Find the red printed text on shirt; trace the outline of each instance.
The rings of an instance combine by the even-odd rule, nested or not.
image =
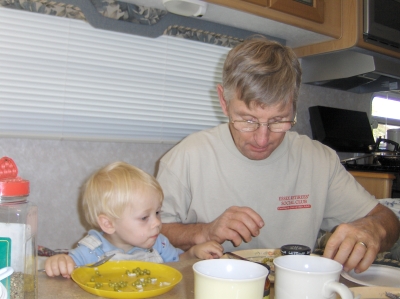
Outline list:
[[[279,197],[279,202],[280,204],[277,209],[280,210],[285,210],[302,209],[311,208],[311,204],[308,203],[308,201],[309,195],[307,194],[305,195],[297,195],[285,196]]]

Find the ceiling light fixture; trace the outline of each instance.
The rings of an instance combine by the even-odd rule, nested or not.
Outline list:
[[[187,16],[193,16],[200,17],[204,15],[206,11],[207,5],[208,4],[200,0],[163,0],[163,4],[169,12],[180,15]]]

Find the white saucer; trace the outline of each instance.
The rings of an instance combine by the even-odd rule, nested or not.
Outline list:
[[[372,264],[366,271],[358,274],[352,270],[349,272],[341,272],[342,277],[348,280],[361,285],[368,286],[384,286],[389,287],[400,288],[400,268],[382,265],[376,265]]]
[[[375,299],[380,298],[385,299],[389,299],[385,296],[385,292],[390,292],[396,295],[400,295],[400,289],[398,288],[382,287],[353,287],[355,288],[350,288],[355,298],[359,296],[360,299],[371,299],[369,298]],[[340,296],[336,298],[340,299]]]

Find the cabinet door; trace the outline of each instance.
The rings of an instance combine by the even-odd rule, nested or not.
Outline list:
[[[353,171],[349,171],[350,174],[352,174],[359,184],[363,186],[370,194],[374,195],[376,199],[391,198],[393,181],[396,177],[390,173],[379,173],[369,172]]]
[[[270,0],[269,6],[270,8],[293,15],[319,23],[324,23],[324,0]]]
[[[269,2],[268,4],[269,0],[242,0],[242,1],[251,3],[256,4],[262,6],[266,6],[264,7],[268,6]]]
[[[349,33],[343,31],[342,16],[343,12],[352,16],[354,21],[355,10],[357,1],[362,1],[364,0],[314,0],[315,1],[314,7],[309,7],[305,4],[301,4],[294,0],[203,0],[203,1],[247,13],[251,14],[288,25],[300,28],[313,33],[318,33],[334,39],[338,39]],[[321,15],[323,15],[323,23],[315,22],[317,21],[307,19],[304,15],[307,15],[307,10],[302,10],[303,13],[298,16],[294,13],[288,13],[285,11],[280,11],[270,7],[271,3],[275,5],[278,3],[283,3],[285,2],[291,5],[299,5],[302,7],[311,8],[311,11],[318,11],[322,9]],[[279,34],[279,28],[272,26],[271,33],[267,33],[272,36],[278,36],[275,32],[277,29]],[[285,35],[286,30],[291,30],[287,27],[283,27],[282,33]],[[348,3],[355,8],[352,10],[347,9]],[[309,48],[301,52],[302,56],[306,56],[310,54],[304,54]],[[259,5],[265,1],[267,2],[267,6]],[[257,1],[257,4],[248,1]],[[257,31],[257,28],[253,28],[252,31]],[[322,5],[318,2],[322,1]],[[329,43],[333,41],[329,39]],[[315,39],[315,43],[319,42]]]

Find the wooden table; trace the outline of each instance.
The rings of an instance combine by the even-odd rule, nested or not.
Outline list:
[[[39,289],[38,299],[85,299],[103,298],[89,293],[80,288],[72,279],[66,279],[61,277],[51,278],[44,273],[39,271],[38,281]],[[200,260],[194,259],[190,260],[171,263],[166,263],[166,264],[178,270],[183,274],[183,280],[170,291],[162,295],[151,298],[164,299],[194,299],[194,277],[192,268],[193,264]],[[360,286],[342,278],[340,281],[349,287]],[[270,299],[274,299],[273,292],[273,283],[272,285]]]
[[[82,289],[71,279],[67,279],[60,277],[50,278],[43,272],[39,272],[38,277],[38,287],[39,285],[38,298],[41,299],[85,299],[104,298],[89,293]],[[170,291],[162,295],[151,298],[164,299],[194,299],[194,279],[192,267],[195,262],[200,261],[197,259],[190,260],[170,263],[166,263],[166,265],[173,267],[181,272],[183,277],[181,282]]]

